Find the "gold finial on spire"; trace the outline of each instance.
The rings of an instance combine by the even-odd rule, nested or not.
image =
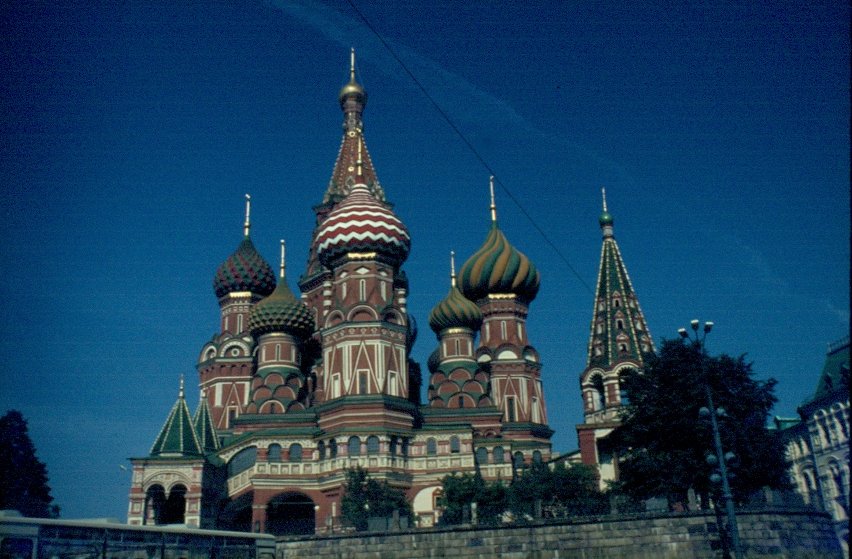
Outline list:
[[[180,375],[179,392],[179,399],[184,399],[184,378],[183,374]]]
[[[280,268],[279,275],[282,281],[284,280],[285,276],[286,262],[285,264],[286,250],[286,245],[285,240],[281,239],[280,242]]]
[[[251,197],[249,193],[245,194],[246,204],[245,214],[244,229],[244,236],[249,236],[250,226],[250,215]]]
[[[491,175],[489,180],[490,196],[490,206],[491,218],[492,222],[496,223],[497,218],[496,211],[495,197],[494,188],[494,177],[495,176]]]
[[[457,283],[456,281],[455,262],[454,263],[455,252],[451,250],[450,254],[451,274],[451,286],[456,288]]]
[[[352,46],[350,54],[350,81],[355,83],[355,50]]]
[[[605,187],[602,187],[601,192],[602,190],[603,210],[604,212],[608,212],[607,207],[606,196]]]

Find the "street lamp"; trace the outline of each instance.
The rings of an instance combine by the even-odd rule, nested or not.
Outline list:
[[[695,319],[689,322],[693,332],[692,336],[684,327],[678,330],[679,335],[685,340],[690,340],[699,348],[702,377],[707,403],[707,407],[700,408],[699,415],[702,419],[709,419],[712,427],[715,454],[708,454],[707,461],[709,465],[718,467],[718,473],[711,474],[711,481],[722,484],[722,497],[724,501],[728,523],[727,530],[733,546],[736,559],[742,559],[734,505],[729,482],[727,463],[735,459],[735,455],[731,452],[725,453],[722,446],[719,428],[718,419],[727,415],[724,409],[715,407],[711,390],[707,375],[707,367],[706,338],[713,328],[714,322],[704,322],[703,333],[699,335],[699,320]]]

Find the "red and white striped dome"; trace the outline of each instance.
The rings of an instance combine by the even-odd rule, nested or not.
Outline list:
[[[321,225],[316,235],[315,244],[319,260],[327,266],[342,255],[354,252],[365,253],[375,252],[396,266],[402,265],[410,250],[410,236],[405,226],[390,209],[375,199],[365,184],[359,183],[354,185],[346,198],[332,211]]]

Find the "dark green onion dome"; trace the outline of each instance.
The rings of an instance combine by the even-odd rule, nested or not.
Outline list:
[[[248,235],[246,235],[236,251],[223,262],[217,270],[213,283],[216,296],[220,298],[229,293],[236,292],[250,292],[264,296],[271,294],[276,286],[275,274],[270,266],[257,251]]]
[[[463,296],[456,285],[452,285],[447,296],[432,309],[429,318],[430,328],[437,334],[448,328],[461,327],[476,331],[481,325],[484,317],[477,305]]]
[[[314,318],[307,306],[296,298],[288,287],[285,279],[281,278],[273,293],[259,302],[251,309],[248,327],[252,335],[256,337],[270,332],[284,332],[302,340],[311,336],[315,328]]]
[[[612,215],[607,211],[603,211],[599,218],[599,223],[601,227],[608,226],[612,226],[614,221]]]
[[[534,265],[526,256],[511,245],[499,228],[494,218],[491,229],[482,247],[467,260],[461,268],[459,273],[460,289],[463,295],[471,301],[478,301],[490,294],[513,294],[524,302],[531,302],[537,294],[540,283],[540,275]]]

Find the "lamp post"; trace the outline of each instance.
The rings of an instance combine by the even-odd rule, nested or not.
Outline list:
[[[702,407],[699,411],[699,416],[704,419],[709,419],[712,429],[715,455],[709,454],[706,459],[711,466],[718,466],[720,473],[711,475],[711,481],[722,483],[722,499],[724,500],[727,518],[727,531],[730,537],[736,559],[742,559],[737,524],[732,495],[729,482],[727,462],[735,457],[732,453],[725,454],[722,445],[720,434],[718,419],[726,415],[724,409],[715,407],[711,388],[707,376],[707,365],[706,338],[713,328],[714,322],[704,322],[703,333],[699,335],[699,320],[695,319],[689,323],[693,332],[692,336],[685,328],[681,328],[677,331],[683,339],[691,341],[700,349],[700,358],[702,381],[704,385],[707,407]]]

